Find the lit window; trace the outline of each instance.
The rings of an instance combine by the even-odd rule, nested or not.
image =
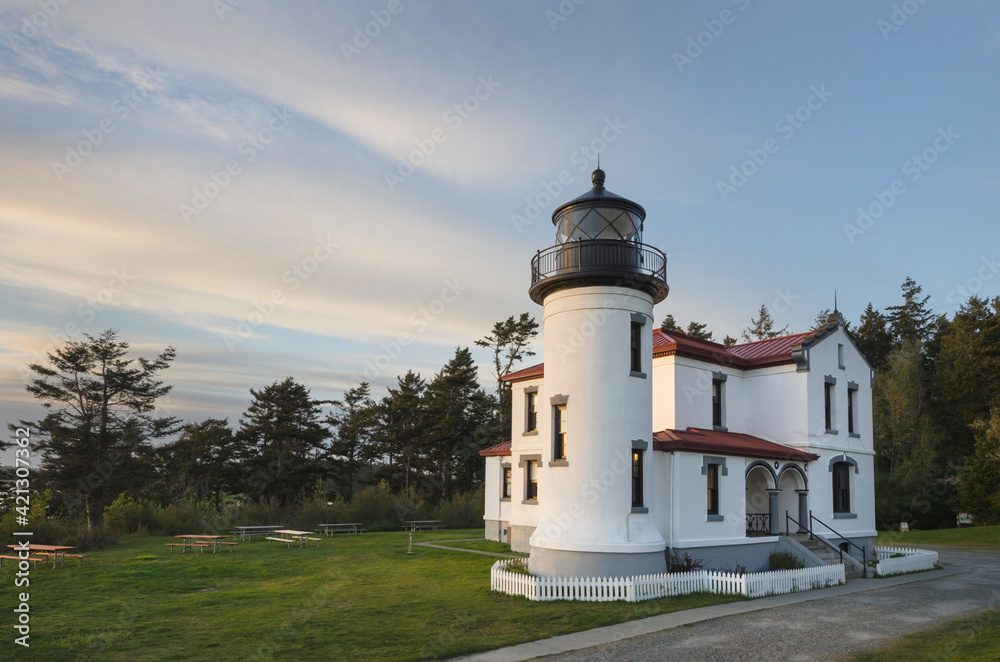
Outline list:
[[[533,460],[526,463],[526,500],[538,500],[538,462]]]
[[[511,491],[512,469],[509,467],[502,467],[502,498],[506,499],[510,499]]]
[[[559,461],[566,460],[566,448],[567,410],[566,405],[555,405],[553,409],[553,461]]]
[[[533,391],[526,394],[526,432],[532,432],[537,430],[537,392]]]

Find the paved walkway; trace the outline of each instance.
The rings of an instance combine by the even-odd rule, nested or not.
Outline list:
[[[894,637],[931,627],[939,623],[1000,606],[1000,553],[995,549],[928,547],[938,551],[945,569],[884,579],[851,580],[843,586],[682,611],[505,648],[461,659],[488,662],[511,662],[558,654],[550,660],[567,661],[625,660],[632,662],[657,661],[669,658],[673,661],[738,660],[742,661],[807,660],[829,660],[885,642]]]
[[[432,541],[414,543],[415,545],[452,551],[468,552],[481,555],[505,558],[522,558],[522,555],[504,553],[500,553],[454,547],[443,544],[434,544],[437,543],[449,543],[469,541],[481,542],[483,538],[479,538],[453,539],[448,540]]]

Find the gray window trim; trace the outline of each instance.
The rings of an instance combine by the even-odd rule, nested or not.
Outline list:
[[[538,396],[539,390],[538,386],[524,388],[524,400],[525,404],[524,421],[524,430],[522,433],[523,436],[534,436],[538,434],[538,414],[537,410],[539,402]],[[529,395],[535,394],[536,414],[535,428],[530,430],[527,429],[529,412],[528,405]]]
[[[726,458],[719,456],[711,456],[705,455],[703,458],[703,464],[701,470],[701,475],[707,475],[708,471],[707,467],[712,464],[716,464],[721,465],[720,476],[728,476],[728,470],[726,464]]]
[[[848,381],[848,390],[852,390],[857,391],[859,388],[858,384],[852,381]]]
[[[646,373],[633,371],[630,370],[629,376],[634,377],[645,379],[647,377]]]
[[[852,465],[855,470],[855,474],[859,474],[859,466],[857,461],[849,455],[839,454],[830,459],[828,466],[828,470],[831,474],[833,471],[833,466],[838,463],[846,463]]]
[[[727,382],[728,374],[718,371],[712,371],[712,380],[716,381]]]
[[[550,397],[550,406],[564,405],[568,405],[568,395],[558,394]]]
[[[533,454],[531,455],[521,455],[518,464],[518,468],[523,468],[525,472],[523,495],[526,496],[528,483],[526,472],[528,462],[534,461],[537,467],[541,468],[541,454]],[[537,505],[539,502],[537,495],[535,499],[530,499],[522,498],[522,505]]]
[[[631,509],[631,514],[644,514],[649,512],[649,507],[634,507],[634,505]]]
[[[833,519],[855,519],[858,517],[856,513],[833,513]]]
[[[635,439],[631,441],[631,450],[648,450],[649,442],[643,439]]]
[[[511,470],[512,474],[511,479],[511,488],[513,488],[513,473],[511,464],[509,461],[506,463],[501,463],[501,483],[500,487],[501,495],[503,494],[504,486],[504,475],[506,470]],[[505,497],[501,496],[500,501],[503,502],[510,502],[511,500],[510,496]]]
[[[830,375],[825,375],[824,377],[824,381],[826,384],[830,384],[834,385],[837,383],[837,379],[834,377]]]
[[[717,515],[709,514],[705,516],[708,517],[706,521],[711,522],[719,522],[724,521],[724,515]]]
[[[849,433],[848,436],[850,438],[861,438],[861,435],[858,433]]]
[[[647,318],[645,315],[638,313],[630,313],[631,322],[634,323],[644,325],[647,323]]]
[[[566,460],[556,460],[548,462],[547,467],[565,467],[569,466],[569,462]]]

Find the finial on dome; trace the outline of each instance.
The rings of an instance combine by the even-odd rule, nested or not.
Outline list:
[[[592,181],[594,189],[603,189],[606,175],[604,171],[598,166],[598,168],[592,172]]]

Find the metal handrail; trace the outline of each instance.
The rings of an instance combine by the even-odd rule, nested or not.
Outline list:
[[[549,277],[566,273],[576,273],[608,269],[617,271],[624,270],[656,278],[662,281],[666,281],[666,255],[656,247],[636,242],[619,240],[582,240],[559,244],[537,252],[532,261],[532,284]]]
[[[809,512],[810,520],[807,530],[809,534],[810,541],[816,537],[832,548],[832,543],[821,536],[814,535],[812,524],[813,520],[824,526],[842,540],[862,552],[862,567],[863,577],[867,578],[867,557],[866,546],[859,546],[838,532],[821,520],[813,516],[811,509]],[[789,521],[794,522],[799,528],[803,528],[802,524],[790,516],[787,510],[785,511],[786,521],[786,536],[790,536],[789,529]],[[839,552],[840,561],[843,565],[843,547],[838,545],[835,549]]]

